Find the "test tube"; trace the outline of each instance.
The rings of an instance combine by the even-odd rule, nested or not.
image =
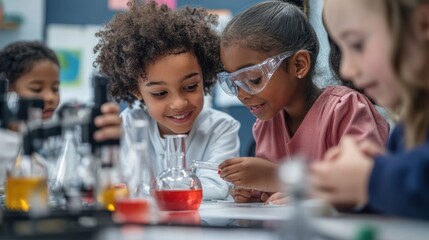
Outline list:
[[[197,160],[194,160],[192,165],[191,167],[192,171],[194,171],[199,168],[200,169],[206,169],[218,171],[218,172],[220,175],[219,164],[214,162],[209,162]]]

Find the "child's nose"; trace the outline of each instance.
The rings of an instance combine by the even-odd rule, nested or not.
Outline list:
[[[239,87],[238,86],[237,92],[237,96],[240,101],[244,101],[250,98],[253,95],[251,95]]]
[[[357,77],[358,71],[358,69],[356,65],[350,58],[343,56],[341,60],[340,67],[340,73],[342,78],[349,80],[353,80]]]
[[[56,94],[54,92],[48,91],[44,93],[44,96],[45,106],[47,103],[50,104],[54,102],[56,98]]]
[[[176,97],[172,102],[170,106],[171,108],[172,109],[181,109],[185,108],[188,104],[188,100],[186,98],[180,96]]]

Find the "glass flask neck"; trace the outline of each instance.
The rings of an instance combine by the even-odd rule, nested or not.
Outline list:
[[[186,169],[186,148],[185,141],[186,135],[165,135],[166,141],[166,156],[167,168],[170,169]]]

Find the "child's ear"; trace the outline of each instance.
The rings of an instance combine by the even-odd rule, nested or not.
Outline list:
[[[132,94],[140,101],[143,100],[143,97],[141,93],[139,92],[141,91],[136,91]]]
[[[311,59],[309,51],[301,50],[297,52],[296,52],[293,59],[293,64],[295,68],[294,70],[295,72],[295,76],[298,78],[303,78],[309,73],[311,66]]]
[[[418,19],[420,20],[418,24],[421,26],[419,26],[423,39],[424,37],[424,41],[429,41],[429,4],[427,3],[425,3],[420,6],[419,6],[417,11],[419,16]]]

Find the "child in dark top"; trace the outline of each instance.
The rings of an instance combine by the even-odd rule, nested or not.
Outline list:
[[[429,2],[425,0],[391,0],[361,1],[325,0],[324,19],[333,40],[337,42],[342,52],[340,71],[342,76],[353,81],[354,85],[362,89],[380,105],[401,113],[401,122],[392,133],[386,152],[381,148],[377,147],[368,140],[359,143],[352,139],[346,137],[339,146],[328,151],[323,161],[314,164],[311,168],[313,185],[316,195],[328,200],[338,206],[359,207],[367,206],[372,209],[387,214],[412,218],[429,219],[429,177],[429,112],[427,108],[429,101],[429,74],[427,66],[429,62]]]

